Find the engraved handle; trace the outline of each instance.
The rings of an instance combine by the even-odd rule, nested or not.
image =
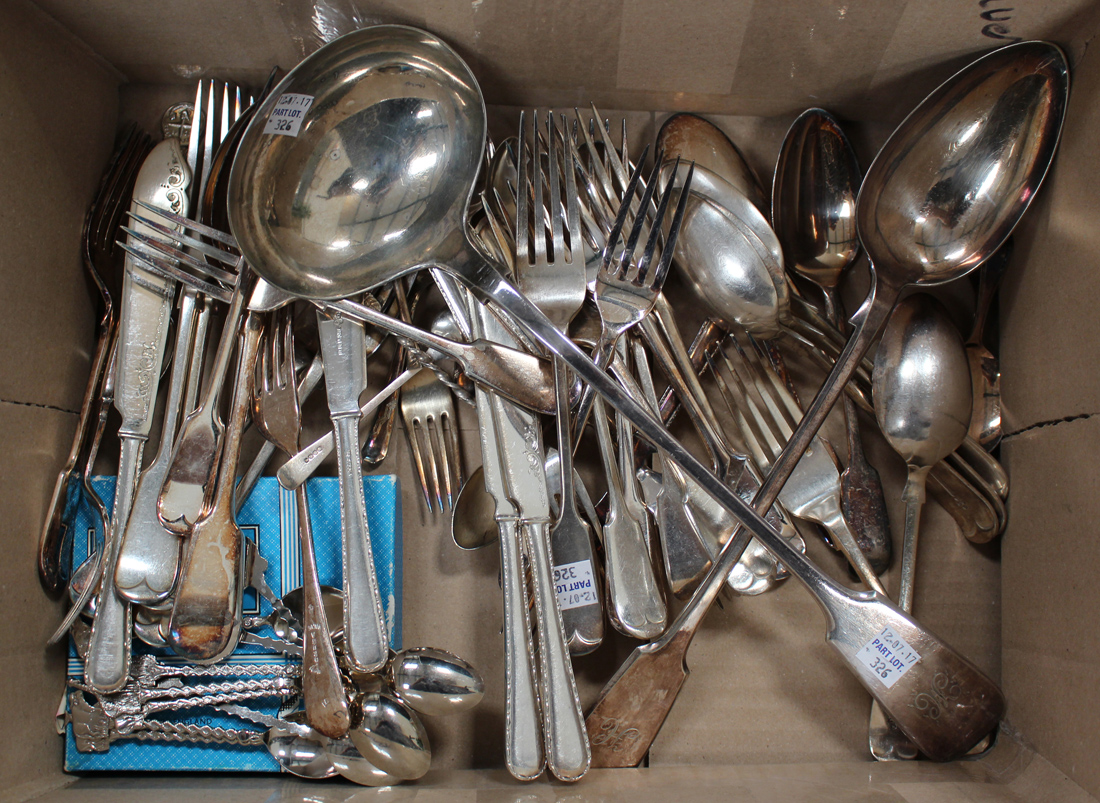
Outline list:
[[[303,631],[302,687],[306,717],[311,726],[326,736],[336,739],[346,734],[350,726],[350,716],[323,603],[312,534],[306,488],[304,484],[295,491],[302,562],[304,602],[302,614]]]
[[[131,612],[128,604],[117,595],[114,583],[120,537],[119,532],[128,519],[144,447],[145,438],[120,434],[120,449],[119,472],[111,523],[107,533],[105,548],[106,560],[85,665],[85,679],[88,685],[104,693],[116,691],[124,685],[128,676],[131,644]]]
[[[550,561],[548,524],[543,521],[524,524],[534,578],[535,607],[538,627],[540,679],[547,766],[558,779],[575,782],[585,775],[591,763],[590,746],[567,648],[561,617],[556,598]]]
[[[344,632],[350,660],[357,670],[371,672],[378,670],[387,662],[389,653],[387,626],[373,560],[364,498],[358,446],[358,412],[333,418],[338,465],[343,543]]]
[[[536,691],[530,616],[527,588],[521,561],[518,525],[515,519],[498,520],[499,538],[501,549],[504,615],[506,703],[506,764],[512,775],[522,780],[533,780],[541,774],[545,763],[538,695]]]

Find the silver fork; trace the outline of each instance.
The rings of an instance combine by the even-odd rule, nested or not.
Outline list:
[[[718,352],[725,376],[711,359],[710,367],[751,452],[761,471],[767,474],[803,414],[782,381],[760,357],[752,343],[743,346],[732,335]],[[868,587],[886,597],[886,592],[843,517],[841,504],[840,473],[831,445],[820,436],[816,436],[778,497],[781,503],[794,515],[825,527]],[[757,399],[749,391],[750,387],[758,393]]]
[[[459,452],[456,415],[451,390],[430,371],[423,371],[401,389],[400,410],[415,465],[429,512],[433,511],[433,497],[440,513],[453,507],[453,499],[462,483],[462,473]]]
[[[302,691],[307,720],[312,727],[331,738],[341,738],[350,726],[350,716],[322,599],[305,484],[295,489],[305,602],[303,606],[303,642]],[[300,431],[300,409],[297,389],[295,384],[293,318],[289,307],[276,312],[276,325],[267,336],[267,348],[260,351],[252,401],[254,421],[265,437],[288,456],[298,451]]]
[[[666,240],[659,259],[654,259],[662,223],[675,184],[672,177],[664,187],[641,257],[635,262],[635,252],[648,216],[641,213],[637,215],[621,250],[616,250],[627,218],[636,201],[635,192],[641,177],[641,167],[636,168],[628,183],[613,227],[607,238],[602,261],[593,290],[602,323],[600,337],[592,358],[600,368],[606,368],[613,356],[615,344],[621,335],[642,320],[654,308],[670,267],[675,243],[683,218],[694,168],[692,164],[679,191],[680,197],[666,236]],[[588,386],[583,394],[575,416],[574,437],[579,435],[586,423],[593,401],[593,390]],[[640,202],[640,209],[647,210],[653,198],[662,159],[658,153]],[[639,162],[644,163],[648,145]]]
[[[517,150],[517,192],[514,234],[516,279],[518,287],[545,313],[557,329],[564,332],[583,304],[587,288],[574,169],[575,143],[567,133],[560,142],[562,153],[559,158],[559,140],[553,112],[548,115],[545,153],[542,144],[536,111],[529,144],[525,117],[521,112]],[[561,463],[560,513],[549,534],[555,571],[572,571],[595,578],[597,574],[590,529],[577,509],[573,479],[572,444],[570,440],[569,385],[567,366],[554,358],[554,380],[559,454]],[[603,639],[603,612],[598,595],[591,595],[588,603],[578,605],[559,599],[567,643],[572,654],[584,654],[597,648]],[[548,184],[550,208],[544,210],[544,184]],[[550,223],[550,250],[547,242],[545,220],[547,210]],[[563,213],[568,228],[569,248],[566,252]],[[563,211],[560,181],[562,173],[565,180]],[[544,154],[547,159],[547,170],[542,169]]]

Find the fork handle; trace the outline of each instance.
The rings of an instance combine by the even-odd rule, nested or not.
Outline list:
[[[66,462],[58,476],[39,541],[38,558],[38,573],[43,586],[54,597],[62,592],[67,579],[65,569],[62,564],[62,550],[66,525],[65,514],[69,505],[70,489],[80,474],[80,456],[83,451],[109,355],[114,332],[113,322],[101,328],[93,357],[87,385],[71,447]]]
[[[350,414],[333,417],[338,466],[343,544],[344,629],[349,658],[357,671],[374,672],[384,666],[389,656],[387,626],[373,560],[362,482],[358,441],[359,414],[357,410]]]

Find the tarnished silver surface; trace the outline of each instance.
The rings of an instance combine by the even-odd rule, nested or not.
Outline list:
[[[666,161],[680,158],[685,162],[694,162],[697,168],[705,169],[724,179],[763,213],[767,211],[767,199],[760,181],[737,147],[722,130],[702,117],[687,112],[671,115],[663,124],[657,134],[657,148],[665,154]]]

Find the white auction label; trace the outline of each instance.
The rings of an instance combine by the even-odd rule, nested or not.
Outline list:
[[[562,611],[599,603],[591,563],[588,559],[576,562],[554,567],[553,572],[554,585],[559,607]]]
[[[315,97],[303,94],[286,93],[279,97],[268,119],[264,129],[264,134],[276,134],[297,137],[303,120]]]
[[[904,638],[890,627],[884,627],[879,634],[866,643],[856,655],[858,662],[869,669],[887,688],[891,688],[902,677],[920,660],[921,656],[906,642]]]

